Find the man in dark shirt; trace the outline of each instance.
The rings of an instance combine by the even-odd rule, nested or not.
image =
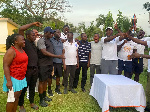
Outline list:
[[[26,74],[27,84],[29,88],[29,96],[30,106],[35,109],[37,110],[38,108],[38,106],[34,104],[35,88],[36,83],[38,75],[38,60],[37,49],[34,43],[35,39],[36,39],[35,36],[34,32],[30,30],[29,30],[27,31],[26,32],[26,37],[25,44],[25,48],[23,48],[26,53],[28,57],[28,63],[27,70]],[[19,98],[19,102],[20,110],[25,110],[23,106],[24,102],[24,98],[27,88],[24,88],[22,91],[22,92]]]
[[[29,88],[29,99],[31,108],[35,109],[36,111],[38,108],[38,106],[34,104],[35,88],[36,83],[38,75],[38,60],[37,49],[34,43],[35,39],[36,39],[35,34],[33,31],[30,30],[26,32],[25,48],[23,48],[25,51],[28,57],[28,65],[26,73],[27,84]],[[31,26],[35,26],[40,27],[42,24],[39,22],[34,22],[32,23],[31,23],[24,25],[19,28],[19,35],[20,33],[23,37],[24,35],[24,31],[31,27]],[[22,92],[19,98],[19,103],[18,103],[20,107],[20,109],[19,110],[24,112],[25,111],[26,111],[23,105],[24,103],[24,96],[26,92],[27,88],[24,88],[22,91]]]
[[[87,70],[90,65],[90,61],[91,49],[91,45],[88,41],[87,43],[87,35],[84,33],[82,33],[81,36],[81,41],[79,41],[78,53],[79,61],[79,67],[80,68],[76,69],[75,76],[73,84],[73,88],[77,88],[79,77],[81,68],[82,66],[82,75],[81,88],[83,92],[85,92],[85,88],[84,87],[86,83],[87,75]]]
[[[51,42],[50,43],[50,38],[54,37],[53,36],[54,30],[53,31],[50,27],[46,27],[44,30],[44,37],[39,39],[38,43],[37,44],[39,50],[38,51],[38,57],[39,73],[39,91],[40,103],[39,103],[42,107],[46,107],[49,105],[44,101],[51,101],[51,99],[46,96],[47,84],[48,78],[49,80],[49,88],[52,82],[52,77],[51,73],[53,69],[53,57],[56,58],[64,58],[64,56],[62,55],[54,55],[53,52],[53,46]],[[50,88],[49,89],[50,91]]]

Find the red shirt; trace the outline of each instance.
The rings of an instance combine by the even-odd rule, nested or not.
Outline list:
[[[28,57],[26,53],[25,52],[24,50],[23,53],[20,52],[12,46],[13,50],[14,49],[16,53],[16,55],[12,62],[10,66],[10,76],[11,76],[16,79],[21,80],[23,80],[25,77],[26,72],[28,63]]]

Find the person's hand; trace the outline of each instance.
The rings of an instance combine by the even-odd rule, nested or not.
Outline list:
[[[127,40],[124,40],[124,43],[127,43]]]
[[[90,63],[88,61],[87,68],[89,68],[90,67]]]
[[[61,59],[65,59],[65,57],[62,53],[62,55],[59,55],[60,60]]]
[[[134,53],[129,57],[134,58],[140,58],[141,56],[142,55],[136,52]]]
[[[119,29],[118,28],[117,22],[114,26],[115,29]]]
[[[6,85],[8,89],[10,89],[11,91],[12,87],[12,81],[7,81]]]
[[[63,67],[64,71],[66,71],[66,64],[64,64]]]
[[[79,68],[79,63],[77,63],[76,68]]]
[[[42,27],[40,26],[44,25],[39,22],[34,22],[33,24],[38,27]]]

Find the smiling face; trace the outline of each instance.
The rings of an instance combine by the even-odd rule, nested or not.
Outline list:
[[[140,39],[144,37],[145,33],[143,30],[140,30],[137,35],[138,39]]]
[[[15,41],[15,45],[18,45],[20,47],[25,47],[25,40],[23,36],[22,35],[18,35],[20,36],[17,36]]]
[[[69,27],[68,28],[67,26],[63,28],[63,32],[66,36],[69,31],[70,30]]]
[[[112,36],[113,32],[113,30],[108,28],[106,31],[106,35],[108,36]]]
[[[94,37],[94,42],[97,43],[99,42],[99,34],[95,34]]]

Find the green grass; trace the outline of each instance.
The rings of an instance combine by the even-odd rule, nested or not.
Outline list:
[[[75,94],[74,94],[70,92],[68,94],[56,95],[58,94],[54,93],[55,87],[55,80],[53,80],[52,87],[52,88],[54,95],[54,96],[50,98],[52,98],[52,102],[49,103],[50,106],[48,107],[39,107],[39,111],[34,111],[34,110],[30,108],[30,104],[28,98],[27,100],[25,96],[25,101],[24,105],[26,109],[26,112],[101,112],[101,108],[99,106],[97,102],[93,97],[89,95],[90,83],[89,81],[90,79],[89,69],[88,71],[88,76],[87,83],[85,89],[88,90],[84,93],[82,92],[80,87],[81,85],[81,76],[80,74],[80,79],[78,87],[76,90],[79,93]],[[0,56],[0,112],[5,112],[6,108],[6,103],[7,97],[6,93],[4,93],[2,89],[3,79],[3,74],[2,62],[3,56]],[[135,112],[137,111],[133,108],[110,108],[110,111],[113,112]],[[146,81],[147,77],[146,75],[146,71],[144,71],[140,76],[140,82],[143,86],[145,89],[146,85]],[[39,100],[38,93],[36,93],[35,98],[35,104],[37,104],[39,106]],[[61,86],[61,92],[63,92],[63,86]],[[18,110],[16,111],[18,112]]]

